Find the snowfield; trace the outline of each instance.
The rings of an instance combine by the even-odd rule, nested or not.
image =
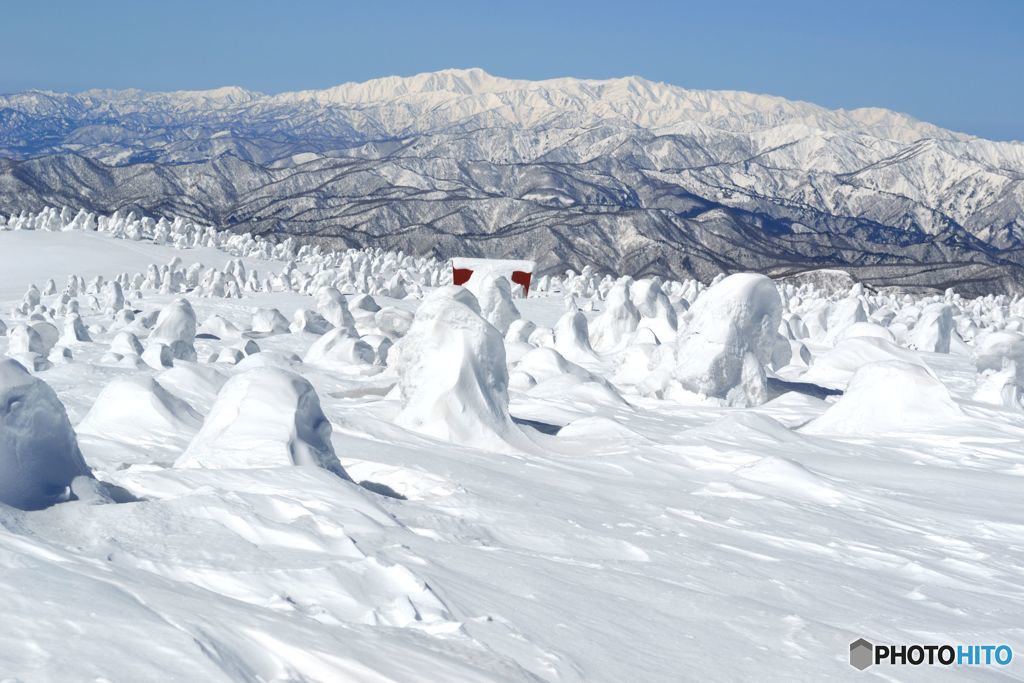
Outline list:
[[[609,277],[590,271],[537,278],[529,297],[493,275],[454,288],[445,262],[371,249],[334,253],[213,231],[191,223],[49,210],[0,220],[0,503],[0,679],[24,681],[593,681],[938,679],[968,672],[973,680],[1024,680],[1020,664],[953,670],[920,667],[852,669],[848,644],[860,637],[880,643],[1005,643],[1024,654],[1024,403],[1024,301],[1003,296],[913,295],[871,289],[828,273],[801,283],[741,273],[705,284]]]

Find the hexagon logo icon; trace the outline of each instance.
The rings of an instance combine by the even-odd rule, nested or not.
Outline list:
[[[867,640],[860,638],[850,644],[850,650],[849,661],[850,665],[862,671],[873,664],[873,645]]]

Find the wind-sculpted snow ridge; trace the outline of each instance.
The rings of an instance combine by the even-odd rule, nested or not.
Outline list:
[[[0,672],[17,680],[252,680],[653,681],[844,679],[849,643],[859,637],[918,643],[925,632],[960,642],[982,637],[1024,649],[1020,485],[1024,423],[1024,298],[874,289],[836,271],[776,280],[751,272],[687,280],[614,274],[596,266],[539,274],[525,299],[494,273],[456,288],[446,262],[383,249],[332,250],[210,230],[194,221],[52,210],[11,219],[0,233],[0,355],[0,490],[0,591],[6,598],[0,630]],[[910,666],[901,677],[930,681],[935,671]]]
[[[939,128],[895,112],[878,109],[831,110],[808,103],[740,92],[695,91],[633,77],[598,82],[566,78],[535,82],[505,79],[473,69],[377,80],[322,90],[268,96],[231,87],[207,92],[92,91],[75,95],[32,92],[0,96],[0,213],[8,214],[68,203],[102,213],[126,208],[154,216],[182,215],[236,231],[293,235],[337,248],[374,245],[421,255],[538,258],[544,272],[595,264],[609,272],[708,280],[720,271],[788,275],[824,266],[851,269],[858,278],[880,285],[958,286],[976,293],[1010,291],[1024,282],[1020,252],[1024,223],[1024,143],[988,141]]]

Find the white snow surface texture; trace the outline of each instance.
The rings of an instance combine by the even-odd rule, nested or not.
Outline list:
[[[876,292],[829,272],[795,284],[744,273],[702,284],[580,271],[539,278],[525,300],[500,279],[454,288],[446,262],[377,250],[334,252],[219,233],[184,219],[161,221],[50,210],[0,226],[0,681],[499,681],[860,680],[877,673],[927,682],[955,672],[925,666],[855,671],[847,661],[850,642],[862,637],[878,643],[1005,643],[1024,654],[1024,454],[1024,301],[1006,297]],[[1010,665],[957,670],[975,680],[1024,680],[1018,660]]]

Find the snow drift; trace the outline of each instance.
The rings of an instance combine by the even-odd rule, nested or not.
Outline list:
[[[158,445],[189,437],[197,432],[202,422],[202,417],[185,401],[172,394],[153,378],[148,376],[117,377],[101,391],[89,412],[78,425],[79,433],[130,443]]]
[[[800,430],[808,434],[862,436],[878,433],[893,433],[914,431],[948,425],[951,421],[963,419],[963,414],[944,385],[921,366],[900,361],[884,361],[867,364],[856,371],[843,396],[820,417],[808,424]]]

